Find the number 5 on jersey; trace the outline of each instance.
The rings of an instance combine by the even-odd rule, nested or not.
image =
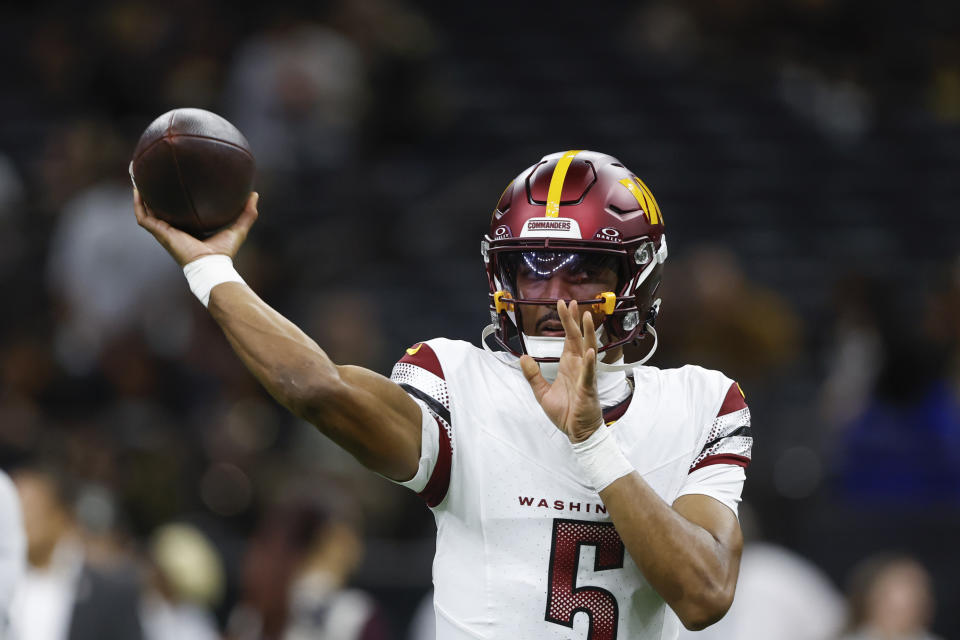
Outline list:
[[[614,595],[607,590],[598,587],[576,586],[581,546],[592,546],[596,547],[594,571],[623,568],[624,562],[624,546],[612,523],[595,522],[563,519],[554,519],[545,621],[572,628],[575,614],[582,611],[589,616],[588,640],[615,640],[617,636],[618,617],[618,604]]]

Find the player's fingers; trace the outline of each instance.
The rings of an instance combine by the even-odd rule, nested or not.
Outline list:
[[[582,336],[576,319],[577,309],[577,304],[575,300],[571,301],[569,308],[562,300],[558,300],[557,305],[558,312],[565,334],[564,350],[571,349],[574,353],[578,355],[582,353]]]
[[[147,230],[155,236],[159,240],[163,241],[164,236],[168,235],[173,228],[166,222],[157,218],[152,214],[136,188],[133,189],[134,200],[134,211],[139,225]]]
[[[535,360],[528,355],[523,355],[520,360],[521,369],[534,394],[538,402],[549,389],[550,385],[545,379],[542,374],[539,366]]]
[[[133,198],[134,210],[137,221],[142,225],[144,218],[148,217],[146,209],[138,190],[134,186],[133,191]]]
[[[246,204],[244,209],[235,224],[237,226],[247,231],[259,217],[257,206],[259,199],[259,193],[255,192],[252,192]]]
[[[597,349],[597,339],[592,312],[588,310],[584,312],[582,325],[583,329],[584,344],[583,346],[584,350],[593,349],[596,353]]]
[[[143,199],[138,189],[135,186],[133,190],[134,194],[134,200],[135,212],[140,216],[150,219],[157,219],[147,204]]]
[[[169,229],[170,227],[164,222],[152,217],[146,217],[139,225],[146,230],[158,241],[161,246],[169,252],[173,253],[173,243],[170,236]]]
[[[158,235],[161,231],[161,221],[150,214],[137,189],[134,188],[133,192],[134,202],[134,210],[138,224],[153,234]]]
[[[230,226],[230,230],[237,233],[241,242],[245,239],[250,229],[258,217],[257,205],[260,195],[256,192],[252,192],[249,197],[243,211],[234,223]]]
[[[589,348],[584,355],[584,364],[581,370],[580,384],[582,388],[589,389],[595,388],[596,384],[596,364],[597,360],[595,348]]]

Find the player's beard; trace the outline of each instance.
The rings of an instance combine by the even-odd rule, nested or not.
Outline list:
[[[601,401],[605,406],[612,405],[620,401],[630,392],[630,388],[626,381],[626,373],[622,370],[607,370],[601,366],[597,372],[597,391]],[[554,357],[559,358],[563,349],[564,337],[540,336],[528,336],[524,334],[523,338],[525,342],[527,353],[533,357]],[[558,373],[559,362],[539,362],[542,375],[550,382],[554,381]],[[597,342],[600,344],[602,329],[597,329]],[[622,354],[615,364],[622,365],[623,359]]]
[[[527,353],[534,358],[560,358],[562,354],[565,338],[564,336],[531,336],[523,333],[522,337]],[[545,379],[551,382],[555,380],[558,372],[559,362],[539,362],[541,372]],[[558,313],[554,310],[538,320],[536,326],[537,330],[544,324],[552,320],[560,321]],[[596,329],[597,343],[602,344],[604,333],[602,325]]]

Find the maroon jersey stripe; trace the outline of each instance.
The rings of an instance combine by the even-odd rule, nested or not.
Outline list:
[[[399,362],[408,363],[422,368],[445,380],[439,360],[433,350],[425,343],[419,343],[407,349],[405,355],[401,358]]]
[[[738,411],[747,407],[744,396],[738,384],[735,381],[730,387],[722,404],[718,413],[717,417]]]
[[[730,464],[746,468],[750,462],[750,458],[734,454],[717,454],[719,455],[708,456],[690,469],[690,473],[707,466],[718,464]]]
[[[452,445],[449,434],[440,420],[435,417],[439,431],[440,439],[438,457],[433,471],[427,484],[419,494],[431,508],[435,507],[443,501],[448,489],[451,475]]]
[[[603,418],[605,423],[609,425],[622,417],[629,407],[633,397],[632,391],[624,400],[613,406],[605,409],[603,409]]]

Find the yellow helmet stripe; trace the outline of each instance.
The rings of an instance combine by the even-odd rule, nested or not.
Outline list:
[[[619,183],[626,187],[635,198],[640,206],[647,215],[650,224],[657,224],[661,222],[662,218],[658,205],[653,197],[652,193],[640,179],[635,177],[633,180],[626,178],[619,180]]]
[[[651,224],[663,223],[663,216],[658,204],[649,188],[640,178],[635,176],[634,179],[636,182],[642,189],[649,200],[650,205],[653,212],[649,215]]]
[[[572,160],[581,150],[572,150],[566,152],[560,159],[554,170],[549,187],[545,215],[545,217],[558,217],[563,184],[568,170]]]
[[[497,204],[494,210],[494,216],[499,209],[499,205],[507,191],[512,187],[514,180],[511,180],[506,187],[505,187],[497,201]]]
[[[649,208],[642,190],[634,181],[628,178],[619,180],[620,184],[627,188],[628,191],[633,195],[644,212],[648,212]]]

